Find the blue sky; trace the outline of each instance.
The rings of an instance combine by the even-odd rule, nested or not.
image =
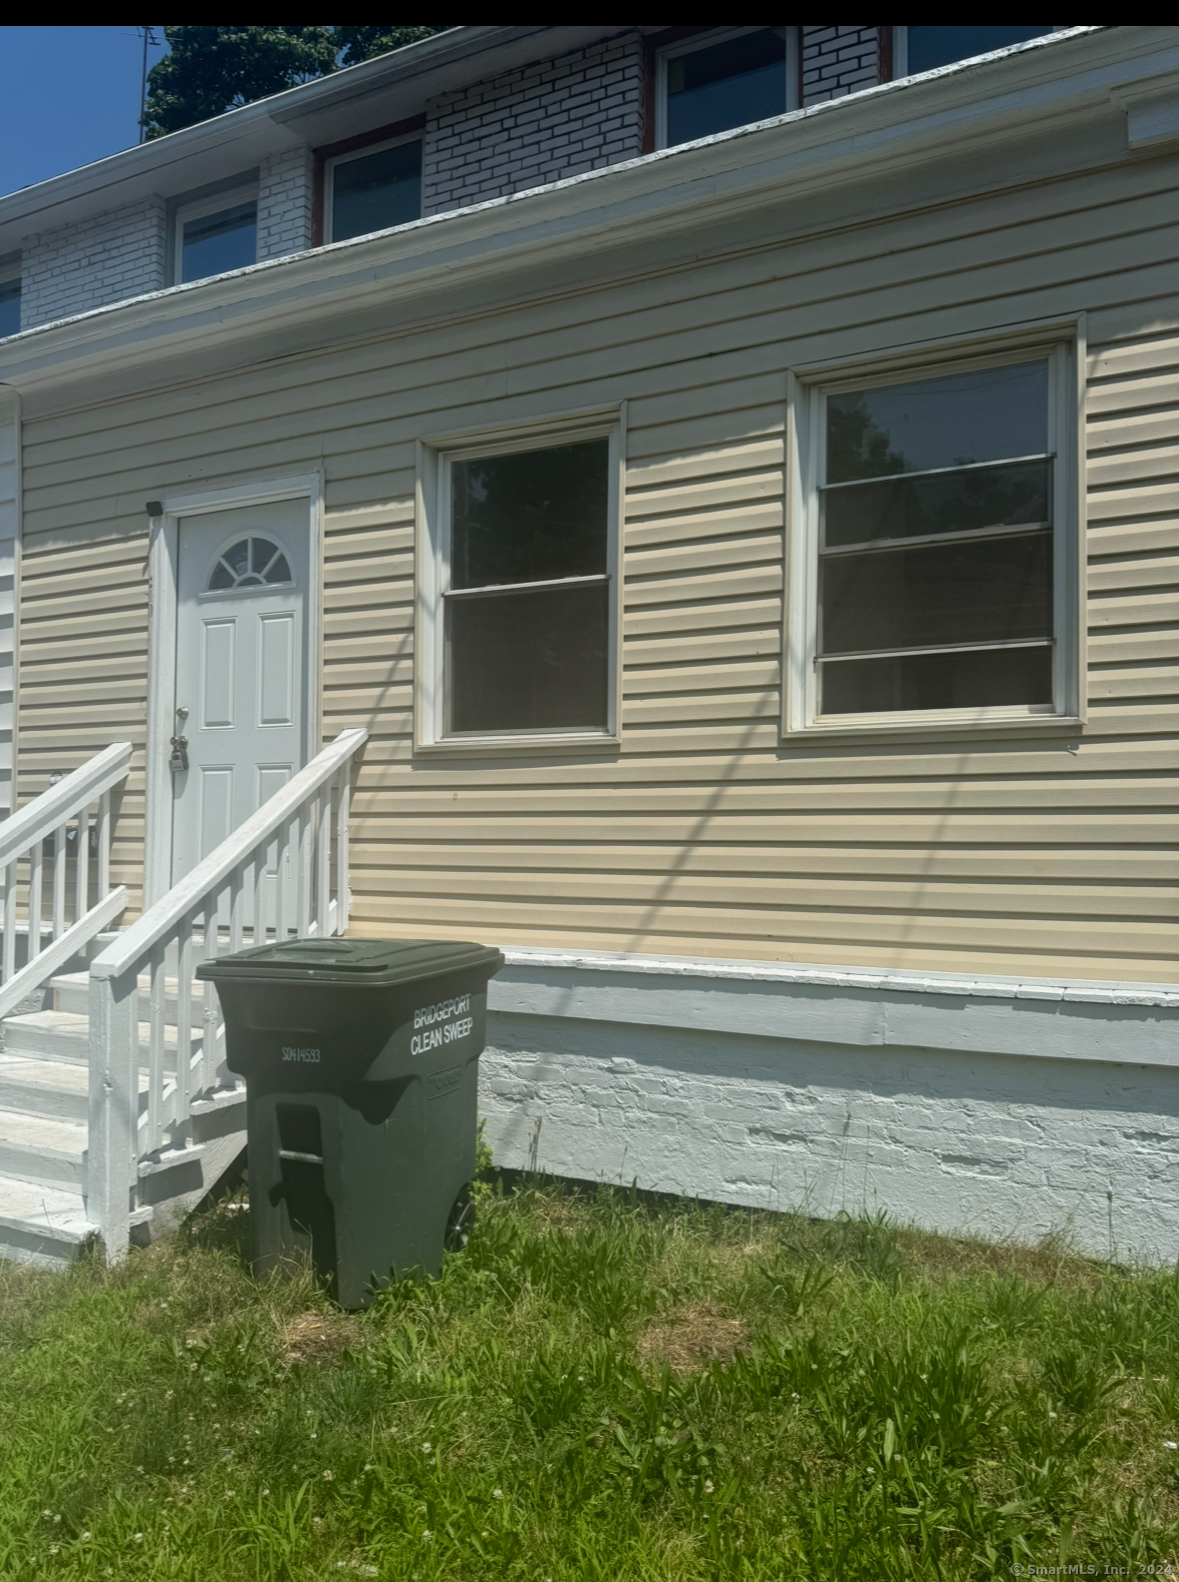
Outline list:
[[[134,26],[54,27],[5,27],[0,27],[0,195],[112,154],[137,142],[143,38]],[[149,68],[165,51],[149,49]],[[162,41],[163,28],[155,27],[155,36]]]

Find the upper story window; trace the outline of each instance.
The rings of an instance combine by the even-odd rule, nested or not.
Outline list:
[[[257,260],[257,200],[254,192],[239,191],[220,194],[180,207],[175,216],[175,283],[181,283],[198,280],[254,264]]]
[[[895,27],[893,31],[893,69],[896,77],[916,74],[1053,33],[1057,28],[1048,27],[922,25]]]
[[[21,327],[21,279],[19,261],[9,270],[0,264],[0,338],[18,333]]]
[[[1075,455],[1076,400],[1069,397],[1068,349],[1030,351],[886,379],[849,381],[812,387],[803,462],[809,480],[803,561],[795,563],[796,623],[807,636],[793,728],[1002,720],[1076,712],[1069,586],[1075,563],[1075,491],[1070,482],[1070,458]]]
[[[661,50],[657,56],[656,97],[656,146],[666,148],[778,115],[797,106],[798,79],[795,29],[785,27],[713,29]]]
[[[411,135],[344,153],[328,160],[325,169],[325,241],[339,241],[411,222],[421,217],[422,143],[420,135]]]

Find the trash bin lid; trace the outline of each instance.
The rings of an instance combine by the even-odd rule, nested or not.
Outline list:
[[[326,939],[297,939],[255,947],[198,964],[195,975],[200,979],[349,984],[356,987],[387,987],[482,968],[491,976],[503,965],[504,957],[499,950],[469,942],[418,940],[377,941],[330,938]]]

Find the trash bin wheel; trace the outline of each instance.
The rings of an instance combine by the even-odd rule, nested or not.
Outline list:
[[[460,1251],[467,1245],[475,1221],[475,1204],[468,1184],[461,1189],[450,1211],[448,1218],[444,1244],[446,1250],[452,1252]]]

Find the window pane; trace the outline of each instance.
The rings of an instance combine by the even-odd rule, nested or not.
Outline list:
[[[450,726],[452,733],[567,728],[604,729],[607,723],[607,680],[608,586],[602,584],[447,600]]]
[[[184,223],[181,280],[187,282],[251,265],[256,262],[256,203],[249,202]]]
[[[1054,27],[952,26],[908,26],[908,73],[915,74],[1052,33]]]
[[[666,83],[667,141],[669,146],[713,134],[783,113],[786,108],[786,45],[782,29],[768,28],[668,58]]]
[[[332,241],[338,241],[414,221],[421,216],[421,140],[415,140],[365,156],[338,162],[332,167]]]
[[[0,282],[0,337],[5,337],[17,333],[20,328],[21,280],[16,280]]]
[[[827,483],[833,483],[1047,453],[1047,360],[975,370],[948,376],[831,395],[827,404]]]
[[[609,444],[603,439],[452,463],[452,510],[451,587],[459,588],[543,580],[606,572]]]
[[[1052,632],[1051,535],[1046,531],[1023,537],[827,557],[820,564],[821,614],[821,654],[1045,637]]]
[[[823,715],[929,709],[980,708],[989,706],[1051,704],[1052,698],[1052,648],[1048,647],[965,652],[842,661],[820,666],[820,711]]]
[[[1044,460],[929,475],[917,478],[902,477],[840,487],[822,493],[823,544],[826,548],[886,539],[1047,522],[1049,518],[1050,461]]]

